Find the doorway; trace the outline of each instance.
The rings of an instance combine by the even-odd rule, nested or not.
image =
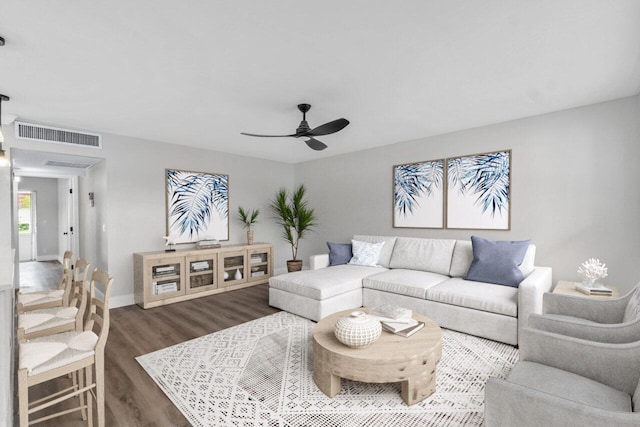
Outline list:
[[[17,232],[14,236],[14,242],[20,261],[17,272],[18,280],[21,287],[30,276],[45,277],[39,268],[57,264],[65,250],[71,250],[77,257],[82,252],[79,222],[81,223],[83,210],[79,202],[79,194],[82,184],[79,179],[86,176],[91,167],[105,160],[73,155],[12,148],[11,155],[15,180],[13,194],[14,199],[13,226]],[[38,273],[31,274],[32,269]]]

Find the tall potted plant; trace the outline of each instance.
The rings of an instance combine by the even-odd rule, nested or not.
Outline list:
[[[287,268],[289,272],[302,270],[302,260],[297,259],[299,240],[303,238],[307,232],[312,230],[315,225],[315,214],[314,209],[310,208],[308,200],[305,197],[306,188],[302,184],[290,194],[286,189],[282,188],[276,192],[276,194],[270,205],[271,209],[279,223],[283,227],[282,238],[290,244],[292,253],[292,259],[287,261]]]
[[[253,224],[257,223],[257,219],[259,214],[259,209],[246,210],[240,206],[238,207],[237,218],[243,225],[247,230],[247,241],[248,245],[252,245],[254,238],[254,231],[250,228]]]

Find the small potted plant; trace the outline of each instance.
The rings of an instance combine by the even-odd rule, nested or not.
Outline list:
[[[257,223],[257,219],[259,215],[259,209],[254,209],[246,210],[240,206],[238,207],[237,218],[243,225],[247,230],[247,241],[248,245],[252,245],[254,238],[254,231],[250,228],[253,224]]]
[[[283,228],[282,238],[290,244],[292,252],[292,259],[287,261],[287,268],[289,272],[302,270],[302,260],[297,259],[299,240],[303,238],[307,232],[312,230],[315,225],[315,214],[314,209],[310,208],[308,201],[305,197],[306,188],[302,184],[290,194],[286,189],[282,188],[276,192],[275,196],[270,205],[271,209],[279,223]]]

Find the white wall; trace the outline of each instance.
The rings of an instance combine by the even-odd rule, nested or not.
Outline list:
[[[12,188],[13,186],[11,168],[7,166],[0,166],[0,212],[3,212],[0,215],[0,252],[15,248],[14,236],[12,234],[12,221],[13,211]],[[7,144],[3,142],[3,147],[6,151]],[[16,231],[15,236],[17,241],[17,233]]]
[[[630,289],[640,280],[640,221],[639,160],[640,162],[639,100],[637,96],[594,105],[433,137],[388,146],[296,165],[296,181],[306,185],[319,218],[319,228],[301,246],[302,256],[327,252],[325,241],[347,242],[355,233],[465,239],[474,234],[497,240],[532,239],[537,246],[536,264],[553,267],[554,281],[561,279],[578,280],[576,270],[580,263],[590,257],[600,258],[610,268],[607,283],[618,286],[623,292]],[[493,151],[512,148],[512,222],[510,231],[435,230],[392,228],[392,166],[398,164]]]
[[[108,254],[108,244],[106,228],[107,220],[106,216],[107,204],[106,160],[98,163],[89,169],[86,176],[78,179],[78,204],[80,227],[80,253],[87,260],[91,260],[92,269],[97,268],[109,271]],[[88,192],[94,192],[94,207],[89,206]]]

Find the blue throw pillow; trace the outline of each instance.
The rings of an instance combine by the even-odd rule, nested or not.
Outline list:
[[[336,265],[340,265],[348,263],[352,257],[352,244],[343,244],[337,243],[327,242],[327,246],[329,247],[329,260],[331,266]]]
[[[515,287],[524,279],[523,275],[519,267],[522,263],[530,242],[529,240],[523,241],[497,241],[493,242],[476,236],[472,236],[473,260],[465,279],[470,280],[497,284]]]

